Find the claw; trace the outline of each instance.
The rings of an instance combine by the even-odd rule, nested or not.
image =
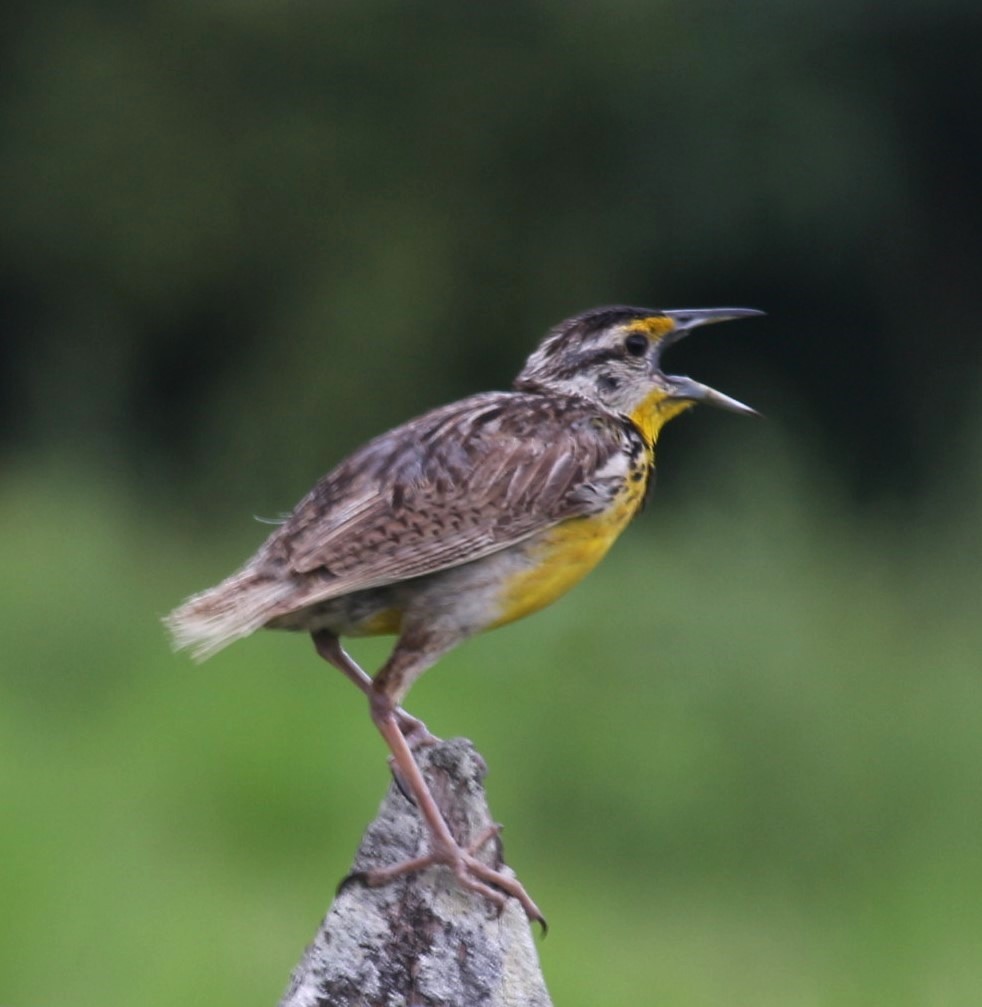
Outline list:
[[[407,801],[414,806],[416,806],[416,802],[411,790],[406,782],[400,773],[394,758],[390,757],[388,761],[390,771],[394,783],[400,792]]]
[[[370,888],[367,872],[363,871],[352,871],[341,879],[336,888],[335,892],[335,896],[339,896],[353,884],[360,883]]]
[[[515,878],[485,864],[476,858],[471,851],[456,844],[448,847],[390,866],[352,874],[342,881],[342,888],[355,880],[360,880],[368,887],[380,887],[406,874],[415,873],[433,866],[445,866],[451,869],[462,888],[478,893],[498,907],[499,912],[506,906],[509,895],[519,901],[530,921],[538,923],[544,936],[549,928],[544,917],[521,883]],[[492,838],[497,836],[500,826],[492,826],[480,834],[471,846],[479,848]]]
[[[500,915],[507,903],[509,897],[514,897],[520,902],[529,920],[538,924],[544,938],[548,931],[548,924],[538,907],[517,879],[483,863],[475,856],[489,841],[498,840],[503,825],[493,823],[478,834],[466,848],[455,843],[421,856],[391,866],[362,871],[353,871],[343,878],[336,889],[336,894],[340,894],[353,884],[359,883],[369,888],[381,887],[402,876],[436,866],[445,866],[451,870],[461,887],[479,894],[496,906]],[[500,862],[500,840],[496,858]],[[395,781],[399,784],[398,774],[394,772]]]
[[[504,827],[501,823],[492,823],[477,836],[466,848],[467,852],[472,856],[476,856],[487,843],[492,840],[496,840],[495,856],[496,862],[502,863],[504,859],[503,852],[503,845],[500,839],[500,834]]]

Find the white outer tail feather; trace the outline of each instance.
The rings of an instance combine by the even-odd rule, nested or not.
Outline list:
[[[175,650],[189,649],[195,661],[203,661],[231,643],[256,631],[277,614],[276,607],[295,591],[295,584],[261,576],[247,566],[216,586],[190,597],[163,620],[171,635],[172,645]]]

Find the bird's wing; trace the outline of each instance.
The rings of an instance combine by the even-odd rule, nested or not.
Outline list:
[[[559,400],[523,393],[492,393],[467,399],[424,415],[370,442],[322,479],[260,551],[256,564],[316,580],[314,591],[304,591],[304,604],[431,573],[471,561],[508,547],[562,521],[601,509],[622,474],[615,461],[628,436],[623,422],[577,399]]]

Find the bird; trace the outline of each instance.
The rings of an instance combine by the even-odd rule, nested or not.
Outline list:
[[[320,657],[344,673],[368,698],[371,719],[387,744],[396,780],[415,804],[428,832],[429,850],[419,857],[364,873],[360,879],[373,887],[434,865],[449,866],[462,888],[478,892],[500,908],[514,896],[532,921],[545,919],[517,877],[485,864],[476,854],[501,828],[495,824],[465,846],[453,837],[413,755],[436,738],[401,706],[408,691],[421,674],[464,640],[534,613],[566,593],[596,565],[643,506],[653,482],[656,444],[664,424],[699,403],[754,416],[754,409],[689,377],[666,374],[660,364],[665,351],[697,327],[764,314],[751,308],[657,309],[615,305],[586,310],[555,325],[531,354],[509,390],[480,393],[430,411],[370,440],[321,478],[243,566],[216,586],[193,595],[165,618],[174,646],[202,659],[263,627],[308,632]],[[342,637],[395,635],[394,649],[374,676],[363,670],[340,644]]]

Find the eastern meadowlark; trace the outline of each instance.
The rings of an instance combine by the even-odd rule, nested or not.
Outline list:
[[[596,565],[643,504],[653,469],[655,444],[664,423],[699,402],[753,415],[747,406],[689,378],[664,374],[659,365],[663,351],[697,326],[762,314],[752,309],[661,310],[618,306],[592,309],[558,324],[529,358],[510,391],[479,394],[429,412],[370,441],[322,478],[241,569],[213,588],[193,596],[165,619],[177,647],[190,647],[199,659],[262,627],[309,631],[319,654],[354,682],[368,696],[371,716],[392,752],[397,777],[413,797],[431,836],[429,854],[376,871],[363,879],[373,886],[437,863],[451,867],[461,884],[502,905],[507,894],[519,899],[531,919],[543,918],[519,881],[481,862],[474,854],[494,831],[464,847],[453,838],[414,760],[412,749],[432,739],[424,725],[399,707],[412,683],[440,657],[468,637],[533,613],[563,595]],[[396,634],[395,650],[372,678],[340,646],[339,637]]]

